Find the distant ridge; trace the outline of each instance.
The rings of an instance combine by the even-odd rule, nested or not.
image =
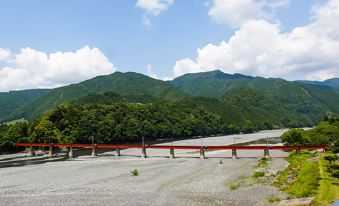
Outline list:
[[[0,122],[23,118],[31,120],[64,103],[73,102],[77,104],[113,104],[118,101],[123,101],[139,103],[148,103],[164,101],[184,101],[188,104],[205,109],[222,117],[227,123],[236,126],[241,124],[243,128],[247,125],[255,124],[262,128],[277,128],[285,126],[311,126],[318,122],[328,112],[339,114],[339,91],[336,87],[337,78],[325,81],[325,86],[317,82],[292,81],[276,78],[253,77],[240,74],[226,74],[219,70],[186,74],[171,81],[164,81],[151,78],[145,75],[132,72],[118,72],[108,75],[100,76],[75,84],[49,90],[44,90],[33,98],[24,101],[9,110],[1,110]],[[28,90],[24,90],[21,95],[25,94]]]

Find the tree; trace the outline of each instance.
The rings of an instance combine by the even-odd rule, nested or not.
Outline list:
[[[281,136],[281,139],[284,144],[289,145],[297,145],[295,146],[303,145],[307,143],[307,141],[304,134],[304,130],[302,129],[290,129]]]

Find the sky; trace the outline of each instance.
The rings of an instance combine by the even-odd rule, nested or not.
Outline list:
[[[339,76],[339,0],[70,0],[0,0],[0,91],[5,91],[36,88],[52,88],[79,82],[100,75],[104,75],[119,71],[124,72],[131,71],[145,74],[158,79],[169,80],[186,73],[210,71],[218,69],[226,73],[240,73],[246,75],[283,78],[289,80],[323,80]]]

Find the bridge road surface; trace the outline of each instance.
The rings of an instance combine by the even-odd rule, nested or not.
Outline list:
[[[185,150],[175,150],[176,159],[168,159],[169,150],[148,149],[147,153],[151,158],[143,159],[135,154],[141,154],[141,149],[127,149],[121,151],[122,157],[111,156],[112,151],[95,157],[83,156],[77,158],[73,161],[51,162],[43,164],[4,168],[0,168],[0,205],[127,205],[242,205],[265,205],[268,195],[283,195],[276,189],[269,186],[257,186],[242,190],[231,191],[226,186],[243,175],[251,175],[253,169],[263,155],[263,151],[238,151],[239,160],[231,160],[231,151],[212,151],[206,152],[207,159],[199,159],[199,151]],[[233,144],[233,137],[238,143],[256,140],[268,137],[279,137],[284,131],[270,131],[260,133],[206,138],[202,141],[204,145],[222,145]],[[175,141],[172,145],[201,145],[201,139]],[[286,162],[281,158],[275,158],[272,162],[272,168],[281,169],[286,166]],[[288,153],[281,151],[270,151],[271,156],[284,157]],[[129,171],[138,168],[139,176],[133,177]],[[221,158],[224,164],[218,163]]]

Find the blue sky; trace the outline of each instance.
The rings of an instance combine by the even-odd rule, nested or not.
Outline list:
[[[0,91],[30,87],[52,87],[79,81],[84,79],[73,79],[63,82],[61,77],[52,81],[50,76],[48,82],[40,84],[29,83],[16,87],[8,83],[8,78],[4,84],[4,80],[15,72],[8,70],[21,68],[26,69],[27,74],[32,74],[31,69],[22,68],[26,65],[15,56],[22,53],[22,49],[28,48],[47,54],[59,52],[74,52],[88,45],[90,50],[97,47],[113,66],[115,71],[134,71],[150,75],[158,78],[173,77],[189,72],[207,71],[217,68],[229,73],[237,72],[252,75],[261,75],[266,73],[255,71],[251,67],[276,67],[281,70],[292,67],[296,62],[280,65],[273,65],[269,63],[261,65],[238,66],[235,61],[241,64],[240,60],[233,57],[227,62],[219,64],[220,60],[199,60],[197,49],[204,49],[209,43],[219,48],[222,41],[228,44],[231,37],[235,37],[238,31],[245,31],[247,21],[251,20],[251,14],[235,26],[225,15],[231,8],[224,12],[221,5],[216,17],[208,13],[217,5],[216,1],[225,2],[225,4],[235,4],[236,0],[144,0],[145,4],[149,1],[164,1],[167,7],[156,14],[152,8],[139,6],[137,0],[60,0],[56,1],[36,0],[1,0],[0,5],[0,48],[11,54],[4,58],[0,59],[0,87]],[[316,5],[325,6],[330,3],[324,0],[293,0],[261,1],[241,0],[248,4],[261,4],[261,11],[269,16],[262,17],[253,16],[253,20],[277,27],[280,35],[291,34],[296,27],[306,27],[310,24],[315,22],[312,8]],[[291,79],[289,74],[281,74],[277,72],[268,73],[268,77],[281,77]],[[268,3],[283,2],[284,5],[273,9]],[[312,79],[312,77],[298,74],[298,78],[307,79]],[[189,59],[188,67],[193,69],[181,68],[186,65],[184,59]],[[145,25],[144,19],[150,19],[150,25]],[[107,63],[103,73],[109,71]],[[242,11],[230,11],[237,15]],[[60,68],[59,70],[73,70],[69,68]],[[90,73],[96,75],[101,73],[92,71]],[[206,47],[206,53],[217,57],[214,53],[209,54]],[[305,58],[313,55],[306,53]],[[84,75],[85,79],[92,75]],[[151,72],[146,67],[152,67]],[[247,38],[242,41],[246,44]],[[312,68],[313,72],[317,68]],[[291,58],[285,61],[289,62]],[[297,71],[305,71],[301,69]]]

